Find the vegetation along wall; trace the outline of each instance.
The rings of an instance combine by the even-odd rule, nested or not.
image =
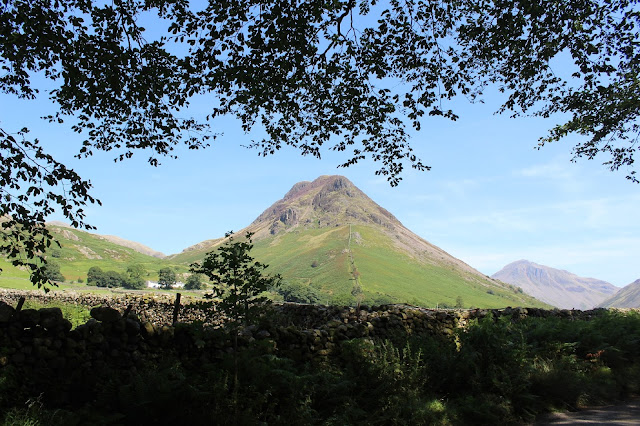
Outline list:
[[[148,365],[169,359],[198,365],[217,362],[233,351],[234,343],[230,334],[217,325],[220,319],[210,305],[201,301],[187,300],[179,306],[178,321],[174,323],[175,301],[168,297],[136,296],[117,298],[95,295],[1,291],[0,299],[0,371],[11,371],[11,375],[24,383],[23,394],[29,394],[36,389],[46,389],[45,399],[56,406],[83,404],[95,388],[106,382],[113,371],[134,376]],[[474,319],[507,317],[516,320],[528,317],[557,317],[571,319],[592,319],[604,314],[607,310],[579,311],[508,308],[497,310],[430,310],[403,305],[391,305],[356,308],[290,304],[276,304],[271,307],[259,324],[248,326],[240,330],[237,343],[240,351],[258,345],[266,352],[303,361],[321,360],[334,355],[344,341],[359,338],[376,338],[389,339],[410,335],[448,336]],[[23,308],[20,299],[24,297],[51,305],[63,303],[91,307],[89,321],[74,327],[59,307]],[[6,405],[11,405],[11,401],[2,401]]]

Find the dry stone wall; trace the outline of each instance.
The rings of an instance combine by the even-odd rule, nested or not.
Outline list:
[[[173,357],[187,361],[205,362],[214,361],[233,351],[232,339],[219,325],[215,309],[202,307],[202,301],[183,299],[178,322],[173,325],[174,300],[170,297],[143,295],[120,297],[80,294],[0,291],[0,368],[12,369],[13,374],[31,378],[30,385],[59,390],[49,396],[61,403],[82,402],[82,398],[114,369],[133,375],[147,363]],[[238,341],[240,349],[259,343],[264,350],[302,360],[311,360],[328,356],[337,351],[342,341],[357,338],[392,338],[404,335],[425,335],[450,336],[457,327],[464,327],[471,319],[506,316],[516,319],[532,316],[588,319],[601,314],[605,310],[575,311],[510,308],[498,310],[463,310],[454,311],[432,310],[403,305],[350,308],[289,304],[278,304],[272,306],[261,323],[241,329]],[[91,320],[73,329],[59,308],[17,309],[21,296],[47,305],[53,301],[86,306],[91,309]]]

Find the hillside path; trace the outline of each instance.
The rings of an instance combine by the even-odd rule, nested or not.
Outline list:
[[[554,413],[545,415],[537,420],[534,426],[561,425],[640,425],[640,397],[636,397],[618,404],[599,407],[595,407],[575,412]]]

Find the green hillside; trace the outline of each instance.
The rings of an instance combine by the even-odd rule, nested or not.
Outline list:
[[[284,279],[297,284],[308,285],[325,293],[328,301],[349,296],[353,285],[349,271],[349,257],[346,251],[349,233],[348,226],[337,228],[312,229],[296,232],[285,233],[277,236],[263,239],[256,242],[253,253],[257,260],[271,265],[268,270],[271,273],[280,273]]]
[[[188,271],[188,266],[140,253],[130,248],[110,242],[107,238],[94,234],[71,228],[52,225],[47,225],[62,246],[60,247],[53,245],[46,254],[48,260],[58,263],[66,282],[62,284],[62,288],[67,288],[73,283],[81,279],[86,282],[88,269],[96,265],[105,271],[110,270],[124,273],[129,265],[140,264],[147,271],[146,280],[157,280],[158,270],[168,266],[173,267],[180,273]],[[13,266],[5,259],[0,259],[0,267],[3,271],[0,275],[0,287],[29,289],[33,288],[29,280],[29,273]]]
[[[27,290],[33,288],[32,284],[29,280],[29,275],[27,271],[15,267],[8,262],[4,258],[0,257],[0,268],[2,271],[0,274],[0,288],[10,288]]]
[[[365,225],[355,225],[351,227],[352,238],[349,244],[350,226],[294,231],[256,241],[254,252],[255,258],[270,265],[269,272],[280,273],[286,280],[305,285],[309,285],[325,293],[329,301],[353,299],[352,292],[355,281],[353,271],[357,269],[359,282],[368,303],[385,302],[409,303],[428,307],[443,306],[454,306],[460,296],[464,307],[547,306],[542,303],[518,291],[515,287],[488,279],[483,279],[447,264],[429,263],[415,259],[398,249],[391,238],[374,227]]]

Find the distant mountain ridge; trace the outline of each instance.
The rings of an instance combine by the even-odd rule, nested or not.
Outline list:
[[[621,289],[611,297],[602,302],[599,306],[606,308],[640,308],[640,279],[639,279]]]
[[[130,248],[139,253],[161,259],[167,256],[163,253],[155,250],[143,244],[116,236],[110,235],[103,235],[92,233],[91,234],[98,238],[104,239],[120,246]],[[45,225],[59,228],[76,229],[65,223],[60,221],[53,221],[45,223],[47,224]],[[72,239],[76,239],[70,231],[64,229],[60,229],[55,231],[60,234],[64,234],[66,238]]]
[[[505,266],[491,277],[519,287],[526,293],[553,306],[568,309],[590,309],[597,306],[618,291],[618,287],[599,279],[580,277],[569,272],[534,263],[527,260],[520,260]]]
[[[100,237],[105,239],[115,244],[130,248],[142,254],[145,254],[157,258],[162,259],[167,256],[163,253],[155,250],[147,246],[140,243],[124,239],[120,237],[112,235],[100,235]]]

